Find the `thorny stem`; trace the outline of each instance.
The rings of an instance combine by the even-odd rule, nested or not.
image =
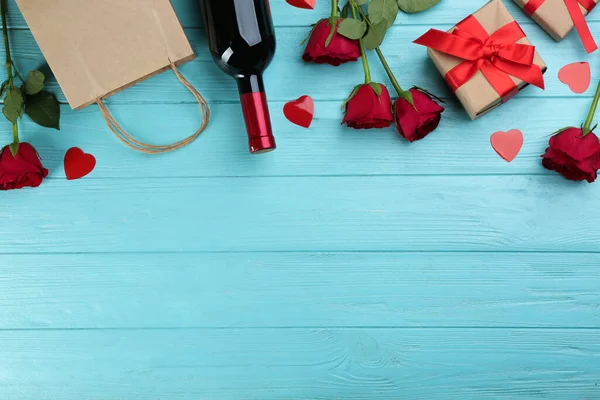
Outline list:
[[[591,132],[592,131],[591,127],[598,104],[600,100],[600,83],[599,81],[594,97],[588,116],[584,125],[583,126],[583,134],[584,136]]]
[[[361,55],[362,62],[365,76],[365,83],[368,84],[372,82],[371,79],[370,70],[365,50],[362,38],[359,40],[359,44]],[[358,19],[357,14],[357,8],[360,8],[356,4],[354,0],[350,0],[351,8],[354,19]]]
[[[0,10],[2,22],[2,26],[5,49],[6,57],[6,62],[5,64],[7,72],[8,80],[8,87],[9,89],[13,84],[14,77],[13,72],[13,64],[11,56],[9,40],[8,34],[7,19],[7,0],[1,0],[0,6]],[[18,129],[18,125],[13,122],[12,127],[13,139],[14,143],[19,143]]]

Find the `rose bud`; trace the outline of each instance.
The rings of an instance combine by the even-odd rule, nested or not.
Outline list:
[[[48,174],[48,170],[44,168],[33,146],[27,143],[20,143],[15,157],[11,152],[9,146],[4,147],[0,153],[0,190],[5,190],[20,189],[24,187],[38,187]]]
[[[595,181],[597,177],[597,170],[600,169],[600,142],[597,136],[591,132],[585,135],[581,128],[570,127],[558,133],[550,138],[549,145],[543,157],[542,165],[547,169],[556,171],[569,180],[580,181],[586,180],[591,183]]]
[[[304,62],[313,62],[318,64],[322,64],[326,63],[334,66],[338,66],[344,63],[356,61],[361,55],[358,41],[349,39],[338,33],[338,27],[342,20],[340,17],[332,33],[332,26],[329,19],[323,19],[318,22],[311,33],[306,49],[303,55]]]
[[[399,133],[402,137],[411,142],[422,139],[438,127],[441,120],[441,115],[444,110],[430,95],[417,88],[412,88],[409,91],[413,98],[414,106],[409,103],[406,99],[401,97],[396,100],[393,108],[394,116],[394,120]]]
[[[388,91],[384,85],[373,83],[367,84],[363,84],[356,87],[346,103],[346,111],[342,124],[346,123],[348,127],[359,129],[382,128],[389,127],[393,121],[393,117],[391,109],[391,99]]]

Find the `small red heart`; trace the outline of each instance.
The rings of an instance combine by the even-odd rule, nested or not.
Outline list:
[[[510,162],[514,160],[522,148],[524,140],[522,132],[518,130],[514,129],[507,132],[498,131],[491,135],[490,141],[493,148],[499,156],[508,162]]]
[[[313,120],[314,114],[314,103],[313,99],[309,96],[305,95],[294,101],[291,101],[285,104],[283,112],[287,119],[291,122],[295,124],[305,128],[309,128]]]
[[[591,82],[591,70],[588,62],[578,62],[569,64],[561,68],[558,75],[559,80],[563,83],[569,86],[569,87],[574,93],[581,94],[587,91]]]
[[[295,7],[305,9],[314,9],[316,1],[317,0],[286,0],[287,3]]]
[[[74,147],[66,152],[64,159],[64,167],[67,180],[76,180],[84,177],[93,171],[96,165],[96,160],[93,155],[84,153],[81,149]]]

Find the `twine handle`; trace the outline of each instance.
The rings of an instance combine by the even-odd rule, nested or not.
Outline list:
[[[179,81],[193,94],[199,104],[202,117],[202,122],[200,127],[195,133],[188,137],[175,143],[167,145],[154,145],[142,142],[136,139],[126,132],[114,118],[104,103],[102,98],[98,97],[96,101],[107,125],[117,138],[121,141],[128,147],[134,150],[149,154],[158,154],[170,152],[177,150],[186,146],[196,139],[206,128],[210,119],[210,110],[207,102],[188,80],[181,74],[174,63],[170,61],[170,67]]]

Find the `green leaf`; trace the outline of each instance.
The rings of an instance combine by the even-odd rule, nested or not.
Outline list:
[[[445,103],[445,101],[443,99],[429,91],[423,88],[417,86],[413,86],[413,90],[414,89],[418,90],[426,94],[435,100],[440,103]]]
[[[356,85],[351,93],[348,97],[343,103],[341,108],[344,109],[349,101],[357,94],[359,90],[363,85],[364,84],[358,84],[360,85]]]
[[[414,100],[411,92],[409,91],[402,91],[404,92],[400,93],[399,97],[402,98],[408,102],[411,106],[415,107],[414,102]]]
[[[43,73],[37,70],[33,70],[29,72],[26,82],[24,86],[26,95],[34,95],[38,93],[44,89],[45,85],[44,86],[45,77]]]
[[[549,137],[557,135],[568,129],[575,128],[573,127],[566,127],[561,129],[560,129],[556,131],[549,135],[548,135],[544,137]]]
[[[381,84],[374,82],[369,83],[369,84],[374,91],[376,93],[378,97],[381,95],[382,91]]]
[[[313,33],[316,28],[317,24],[312,24],[311,27],[312,27],[309,33],[305,38],[299,45],[300,46],[302,46],[309,40]]]
[[[440,0],[397,0],[398,7],[403,11],[407,13],[414,13],[426,10],[434,6],[440,2]]]
[[[22,118],[24,114],[25,104],[27,101],[27,96],[25,95],[24,86],[23,86],[18,89],[21,91],[21,95],[23,99],[23,103],[21,107],[20,106],[18,110],[19,116],[19,118]]]
[[[342,20],[339,26],[338,31],[341,35],[354,40],[361,39],[367,31],[367,25],[365,21],[360,21],[356,19],[350,18]]]
[[[19,147],[19,143],[17,142],[13,142],[8,146],[13,157],[16,157],[18,153]]]
[[[365,4],[370,0],[354,0],[356,4],[360,6]]]
[[[378,24],[384,21],[387,23],[385,28],[389,28],[394,22],[397,16],[398,12],[398,5],[396,0],[372,0],[368,6],[368,15],[370,20],[372,24]]]
[[[342,9],[340,13],[340,17],[343,18],[348,18],[350,10],[350,3],[346,3],[346,4]]]
[[[60,106],[58,101],[52,93],[45,91],[38,92],[38,94],[28,97],[26,108],[27,115],[36,123],[41,126],[59,130],[60,114]]]
[[[7,80],[5,80],[2,84],[0,90],[0,98],[2,98],[7,90],[9,81]]]
[[[378,24],[372,25],[369,29],[366,35],[363,39],[363,43],[368,50],[372,50],[380,46],[384,39],[386,34],[387,28],[387,21],[383,21]]]
[[[329,18],[329,23],[331,28],[330,33],[325,43],[325,47],[329,46],[334,35],[335,35],[337,24],[339,18],[335,16],[333,16]]]
[[[18,119],[22,114],[24,99],[22,92],[20,89],[14,86],[9,86],[4,101],[3,113],[5,116],[11,123],[16,124]]]

